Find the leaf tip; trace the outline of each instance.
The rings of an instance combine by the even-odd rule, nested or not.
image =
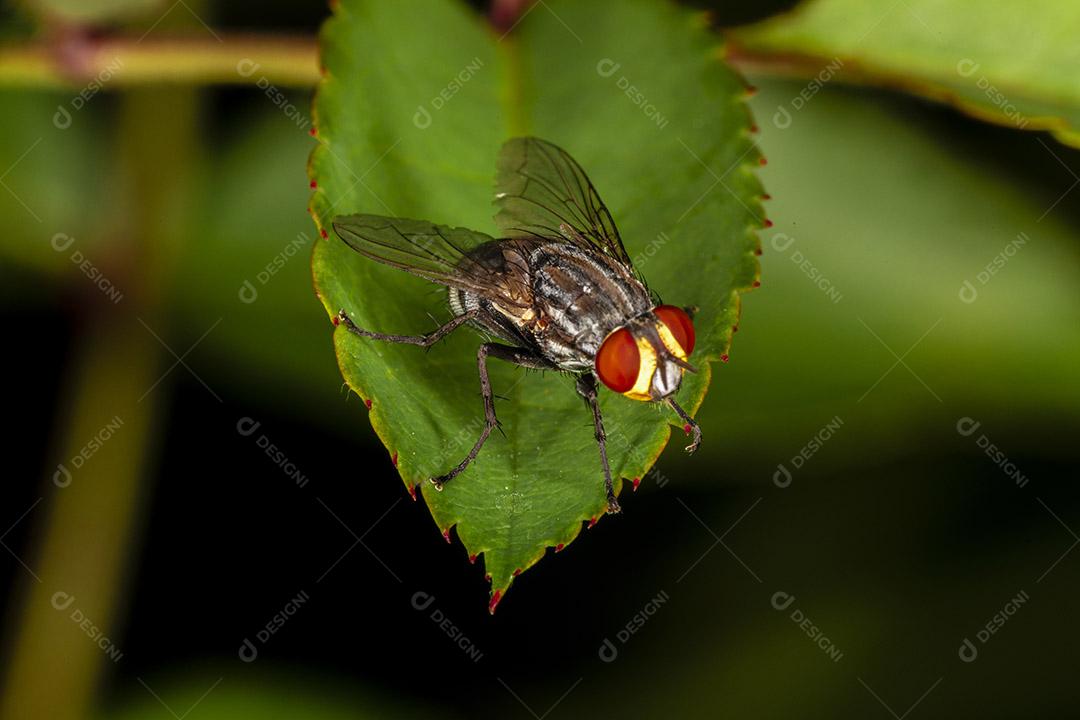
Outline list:
[[[489,603],[488,608],[490,614],[494,615],[496,609],[499,603],[502,598],[502,590],[495,590],[492,594]]]
[[[641,481],[641,477],[635,477],[632,481],[632,489],[635,493],[636,492],[639,486]]]

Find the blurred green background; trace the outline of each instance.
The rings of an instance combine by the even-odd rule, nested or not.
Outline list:
[[[344,391],[324,313],[312,292],[308,260],[315,231],[306,211],[314,32],[329,10],[319,1],[131,3],[26,2],[5,5],[0,16],[0,290],[8,332],[9,465],[0,516],[4,593],[2,717],[577,717],[589,712],[638,717],[1071,717],[1079,709],[1077,633],[1080,427],[1080,153],[1049,135],[984,124],[943,105],[872,87],[828,82],[783,123],[773,118],[807,87],[807,79],[747,62],[766,165],[761,171],[773,227],[762,232],[762,287],[746,296],[730,362],[718,368],[700,417],[707,442],[693,459],[670,447],[616,522],[606,522],[524,575],[495,617],[486,613],[487,584],[459,545],[446,545],[424,508],[410,502],[359,401]],[[41,68],[79,69],[104,40],[119,36],[148,49],[141,63],[116,72],[161,74],[162,80],[108,83],[75,108],[88,79],[58,79]],[[778,10],[753,3],[713,3],[716,32]],[[991,16],[974,14],[969,32],[1001,35]],[[438,30],[418,21],[414,43],[439,42]],[[264,70],[223,72],[262,53]],[[1023,56],[1032,37],[1015,31],[1013,51]],[[199,52],[226,58],[201,69]],[[1079,76],[1068,64],[1044,72]]]

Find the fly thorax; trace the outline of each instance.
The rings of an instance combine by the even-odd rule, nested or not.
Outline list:
[[[592,356],[608,332],[642,311],[642,304],[648,305],[647,291],[633,278],[605,258],[571,245],[551,244],[542,246],[531,254],[530,263],[533,269],[533,289],[538,310],[546,319],[545,336],[553,342],[575,348],[580,355]]]

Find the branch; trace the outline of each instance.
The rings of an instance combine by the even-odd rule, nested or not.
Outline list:
[[[33,43],[0,48],[0,87],[77,88],[96,82],[103,86],[126,87],[153,84],[252,84],[268,82],[280,87],[312,87],[320,77],[315,38],[299,36],[210,36],[201,35],[154,38],[116,37],[97,38],[72,37],[49,43]]]

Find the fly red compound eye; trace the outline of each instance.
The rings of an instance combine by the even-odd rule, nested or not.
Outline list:
[[[681,347],[687,356],[691,354],[695,344],[695,334],[692,322],[689,316],[683,309],[670,305],[662,305],[653,310],[656,317],[664,324]]]
[[[606,386],[615,392],[623,393],[633,388],[638,376],[640,364],[640,353],[632,334],[625,328],[619,328],[605,339],[596,355],[595,366],[597,375]]]

